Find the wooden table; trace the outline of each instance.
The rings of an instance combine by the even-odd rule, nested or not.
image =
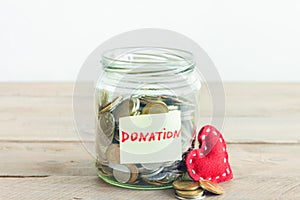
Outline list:
[[[0,158],[0,200],[13,199],[108,199],[128,200],[137,199],[174,199],[173,190],[143,191],[128,190],[111,186],[97,178],[93,159],[83,147],[79,140],[74,127],[72,112],[72,83],[0,83]],[[300,83],[225,83],[226,101],[226,120],[223,133],[228,145],[230,161],[234,174],[234,180],[220,184],[225,188],[226,194],[219,196],[208,196],[207,199],[300,199]],[[210,106],[210,96],[204,86],[201,102],[203,121],[208,120],[211,113]]]

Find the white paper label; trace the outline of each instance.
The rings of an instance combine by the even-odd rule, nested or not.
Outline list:
[[[135,116],[124,117],[119,119],[120,156],[120,160],[121,164],[136,163],[153,163],[170,161],[181,160],[182,153],[181,150],[181,124],[180,111],[169,111],[171,112],[160,114],[151,114]]]

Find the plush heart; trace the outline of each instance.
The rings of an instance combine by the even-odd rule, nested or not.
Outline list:
[[[198,181],[202,179],[210,180],[217,183],[229,180],[233,178],[232,170],[228,161],[228,154],[226,148],[226,143],[221,134],[216,128],[210,125],[205,125],[199,132],[198,137],[199,145],[199,149],[195,149],[188,153],[185,160],[188,172],[190,176],[193,180]]]

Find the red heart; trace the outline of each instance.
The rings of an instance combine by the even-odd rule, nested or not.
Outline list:
[[[229,180],[233,178],[232,170],[228,161],[228,154],[226,148],[226,143],[221,134],[215,127],[209,125],[205,125],[199,132],[198,136],[198,140],[200,144],[200,149],[195,149],[188,153],[185,160],[188,172],[190,176],[193,180],[198,181],[202,179],[210,180],[217,183]]]

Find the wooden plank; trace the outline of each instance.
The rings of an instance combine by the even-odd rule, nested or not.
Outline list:
[[[224,87],[226,96],[226,115],[235,117],[239,116],[243,117],[248,116],[263,116],[267,117],[276,116],[300,116],[300,83],[244,83],[239,82],[235,83],[224,83]],[[41,105],[45,102],[53,102],[53,99],[48,97],[68,97],[64,105],[65,106],[69,107],[72,100],[73,89],[74,83],[0,83],[0,96],[2,101],[0,105],[10,106],[10,103],[17,107],[21,105],[26,107],[26,101],[29,100],[29,104],[33,100],[33,102]],[[201,105],[202,111],[205,116],[211,114],[211,95],[204,84],[202,88]],[[10,99],[4,99],[1,97],[19,97],[14,100]],[[33,99],[23,99],[25,97],[33,97]],[[42,99],[34,98],[35,97],[39,97]],[[46,99],[41,98],[41,97],[45,97]]]
[[[93,160],[83,148],[80,143],[66,143],[62,142],[58,143],[23,143],[1,142],[0,155],[1,159],[0,168],[0,199],[121,199],[135,199],[137,196],[140,199],[174,199],[173,190],[153,191],[142,191],[128,190],[111,186],[98,179],[94,171]],[[298,155],[300,151],[300,145],[256,144],[231,144],[227,146],[230,154],[230,161],[234,174],[234,180],[220,184],[226,189],[226,194],[219,196],[210,196],[210,199],[300,199],[300,172]]]
[[[255,142],[280,143],[300,143],[300,136],[299,132],[300,128],[300,117],[272,117],[268,118],[264,117],[226,117],[224,127],[222,132],[229,143],[233,142],[234,143],[240,142],[244,143]],[[5,141],[79,141],[79,137],[74,125],[73,117],[69,116],[50,116],[44,117],[33,111],[30,115],[24,116],[20,116],[9,118],[0,117],[1,124],[0,129],[0,140]],[[201,117],[201,122],[202,125],[211,123],[210,118]],[[90,140],[95,139],[91,135]]]
[[[224,134],[229,142],[285,142],[294,143],[300,141],[300,134],[298,134],[300,127],[299,120],[300,122],[300,95],[299,91],[300,84],[292,83],[269,84],[265,83],[226,83],[225,86],[227,97],[227,114],[225,119]],[[72,83],[25,83],[21,84],[11,83],[0,83],[0,140],[40,141],[77,141],[78,137],[74,124],[72,112]],[[203,87],[203,97],[201,100],[201,108],[202,124],[210,123],[209,118],[211,114],[210,107],[210,99],[208,91]]]
[[[22,142],[18,143],[10,142],[0,142],[1,145],[0,150],[1,163],[0,164],[0,176],[21,176],[43,176],[60,175],[95,176],[94,163],[93,157],[86,151],[81,143],[67,142],[43,142],[45,143],[35,142],[28,143]],[[300,176],[300,160],[297,158],[300,151],[300,144],[229,144],[228,148],[231,164],[236,177],[244,178],[248,176],[277,176],[289,178],[296,176]]]
[[[85,176],[52,176],[54,177],[34,178],[0,178],[0,199],[10,200],[15,199],[31,200],[40,199],[76,200],[105,199],[127,200],[138,199],[149,200],[158,199],[162,200],[175,199],[173,189],[150,191],[140,191],[118,188],[107,184],[95,177]],[[295,200],[300,198],[300,177],[293,177],[289,179],[283,178],[254,176],[256,177],[251,177],[237,178],[233,181],[221,183],[227,193],[219,196],[207,195],[208,199],[220,200],[223,199],[259,199],[263,200],[270,199],[274,200],[278,199],[288,199]]]

